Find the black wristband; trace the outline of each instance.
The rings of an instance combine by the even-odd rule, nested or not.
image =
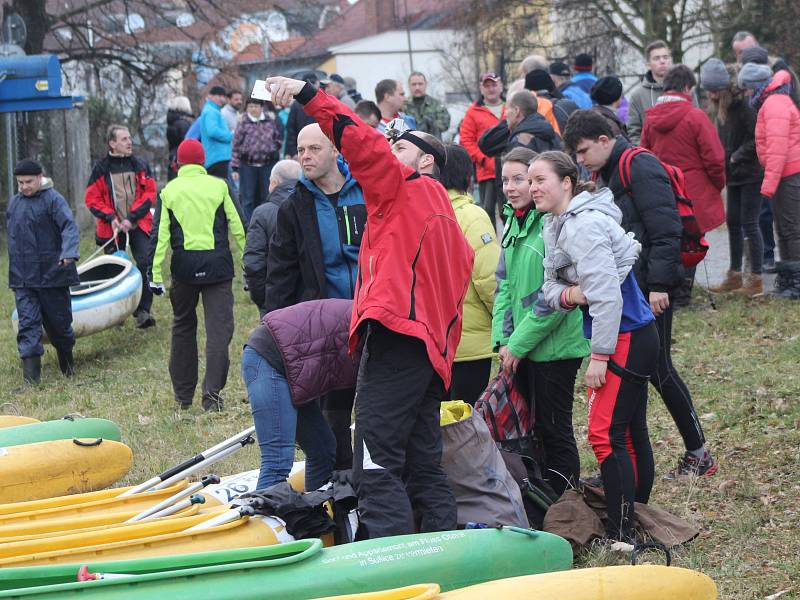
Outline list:
[[[310,83],[306,83],[299,93],[295,97],[296,101],[303,105],[307,104],[310,101],[315,97],[317,91]]]

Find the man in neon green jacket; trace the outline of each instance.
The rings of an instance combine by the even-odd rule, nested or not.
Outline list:
[[[515,148],[504,157],[502,173],[503,190],[508,202],[504,209],[506,224],[501,241],[502,253],[498,273],[498,289],[493,309],[492,342],[499,351],[503,369],[516,374],[515,384],[531,403],[544,448],[545,476],[555,491],[561,495],[569,483],[575,485],[580,474],[580,463],[572,425],[572,408],[575,379],[583,358],[589,354],[589,343],[583,336],[581,311],[557,313],[538,300],[544,280],[544,243],[541,235],[544,215],[536,210],[529,192],[528,164],[537,154],[526,148]]]
[[[229,365],[229,345],[234,332],[232,280],[234,276],[233,258],[229,247],[228,236],[230,231],[236,241],[241,261],[245,240],[245,234],[241,219],[231,198],[225,181],[208,175],[203,165],[205,157],[202,145],[196,139],[181,142],[177,152],[178,174],[159,194],[153,225],[154,254],[149,286],[157,296],[164,293],[162,267],[168,248],[172,249],[170,299],[173,311],[173,321],[169,369],[176,401],[185,410],[191,406],[198,378],[197,329],[197,302],[202,295],[206,333],[206,368],[202,389],[202,406],[206,411],[223,410],[223,402],[220,392],[225,386]]]

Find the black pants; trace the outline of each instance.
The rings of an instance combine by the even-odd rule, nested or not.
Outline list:
[[[451,386],[448,395],[450,400],[461,400],[473,406],[487,387],[491,371],[492,358],[458,362],[453,363]]]
[[[771,204],[772,200],[762,196],[761,205],[761,211],[759,217],[759,226],[762,235],[764,246],[764,260],[774,261],[776,244],[774,235],[773,214]]]
[[[659,350],[657,368],[651,380],[652,384],[660,394],[678,429],[684,442],[687,451],[697,450],[705,445],[705,438],[688,388],[673,365],[671,351],[673,309],[671,305],[657,318],[655,322],[659,338]]]
[[[352,468],[353,458],[352,434],[351,430],[352,414],[355,398],[355,389],[349,389],[332,391],[322,397],[320,405],[324,417],[334,434],[336,441],[336,457],[334,470],[344,470]]]
[[[495,179],[491,179],[479,182],[479,187],[480,205],[487,212],[490,217],[492,223],[496,228],[497,218],[497,209],[498,205],[502,206],[502,202],[498,202],[498,196],[499,196],[497,183]]]
[[[782,178],[778,187],[772,199],[772,209],[779,253],[782,261],[800,261],[800,173]]]
[[[453,494],[441,465],[442,443],[440,424],[440,404],[445,392],[441,378],[437,375],[428,359],[424,343],[418,339],[394,333],[375,322],[369,322],[356,390],[356,430],[353,469],[354,482],[357,490],[360,521],[370,539],[416,532],[415,517],[419,520],[421,532],[452,530],[457,526],[457,509]]]
[[[741,271],[744,248],[744,239],[747,238],[751,273],[761,274],[764,254],[764,243],[759,225],[759,216],[761,209],[762,198],[760,194],[760,182],[741,185],[729,185],[727,189],[727,209],[726,213],[730,252],[730,271]]]
[[[229,160],[224,161],[220,161],[211,165],[206,169],[208,174],[213,176],[228,181]]]
[[[600,465],[607,503],[608,524],[606,533],[609,538],[624,541],[632,541],[634,521],[634,502],[648,503],[654,479],[654,460],[647,427],[647,377],[655,368],[659,350],[658,335],[655,326],[652,322],[641,329],[619,335],[616,350],[609,363],[605,385],[596,389],[589,388],[589,440]]]
[[[534,362],[523,358],[519,365],[517,373],[523,384],[523,390],[529,400],[535,417],[536,429],[541,437],[544,453],[543,475],[549,482],[554,491],[561,495],[569,485],[576,486],[580,476],[580,460],[573,429],[573,405],[575,380],[583,359],[572,359],[544,362]]]
[[[140,300],[134,314],[136,314],[142,311],[149,312],[152,306],[153,295],[149,288],[147,277],[151,266],[150,245],[151,240],[150,236],[137,227],[129,232],[129,236],[131,249],[131,253],[142,276],[142,291]],[[126,250],[126,239],[124,234],[118,234],[118,242],[120,250]],[[111,254],[117,250],[117,245],[109,244],[105,250],[106,254]]]
[[[198,379],[197,318],[196,310],[199,299],[202,295],[206,334],[206,367],[202,390],[203,395],[219,393],[225,387],[229,366],[229,346],[234,332],[232,280],[206,285],[192,285],[173,280],[169,295],[173,311],[172,335],[170,353],[169,369],[176,401],[182,405],[191,405]]]
[[[44,355],[44,349],[42,342],[42,326],[46,332],[49,340],[58,351],[64,352],[73,350],[75,341],[72,325],[71,298],[68,286],[56,288],[14,288],[14,294],[18,317],[17,347],[21,359]]]

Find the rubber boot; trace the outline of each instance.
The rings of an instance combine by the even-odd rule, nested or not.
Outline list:
[[[336,457],[334,470],[344,470],[352,468],[353,454],[351,424],[351,411],[345,410],[335,410],[323,409],[323,415],[325,419],[330,426],[336,440]]]
[[[24,384],[34,385],[40,383],[41,365],[41,356],[22,358],[23,380]]]
[[[743,277],[741,271],[733,271],[729,270],[726,275],[725,279],[717,286],[709,287],[709,291],[717,293],[735,291],[743,286]]]
[[[734,293],[752,297],[763,293],[763,283],[761,273],[746,273],[743,278],[742,286],[733,290]]]
[[[63,350],[57,350],[58,361],[61,372],[67,377],[72,377],[75,373],[74,358],[71,350],[61,351]]]
[[[777,276],[776,279],[776,289],[772,294],[780,298],[797,300],[800,299],[800,261],[781,261],[776,263]]]

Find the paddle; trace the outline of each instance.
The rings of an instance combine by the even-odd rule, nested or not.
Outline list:
[[[256,515],[256,511],[251,505],[229,510],[215,517],[186,529],[185,532],[199,531],[204,530],[234,522],[246,517],[250,517]]]
[[[176,503],[177,501],[189,496],[211,484],[219,484],[220,478],[216,475],[206,475],[201,481],[190,484],[189,486],[170,497],[128,519],[125,523],[132,523],[144,520],[151,517]]]
[[[254,441],[252,437],[256,427],[250,427],[195,456],[120,494],[120,497],[129,496],[152,489],[162,489],[183,478],[227,456]]]
[[[163,510],[148,517],[147,520],[159,518],[171,515],[184,509],[196,504],[205,504],[206,498],[200,494],[194,494],[189,498],[177,503]]]

